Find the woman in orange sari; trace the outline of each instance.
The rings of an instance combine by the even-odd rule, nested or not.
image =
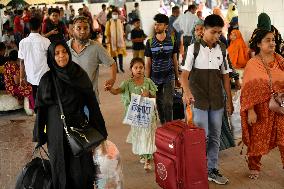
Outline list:
[[[234,29],[231,33],[229,37],[230,37],[230,44],[227,50],[233,67],[237,69],[244,68],[249,59],[249,49],[243,39],[241,32],[238,30]]]
[[[243,85],[241,95],[241,114],[243,142],[247,146],[248,166],[250,173],[249,178],[254,179],[258,179],[261,166],[260,162],[263,155],[267,154],[272,149],[278,146],[281,156],[284,169],[284,115],[273,112],[269,108],[269,101],[271,96],[271,92],[269,82],[269,77],[265,67],[265,64],[269,70],[272,76],[272,84],[274,92],[284,92],[284,59],[279,55],[275,53],[275,39],[273,33],[270,31],[264,30],[260,30],[253,35],[253,39],[250,44],[250,47],[255,50],[256,56],[249,60],[245,68],[243,80]]]

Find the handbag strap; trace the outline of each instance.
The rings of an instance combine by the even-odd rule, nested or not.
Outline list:
[[[272,94],[274,93],[272,85],[272,76],[270,70],[264,60],[262,56],[260,55],[259,55],[262,62],[264,66],[269,77],[269,84],[270,90]]]
[[[64,129],[67,135],[69,136],[69,133],[67,129],[67,125],[65,119],[65,117],[62,104],[59,93],[58,87],[55,79],[55,75],[53,74],[52,73],[52,77],[55,89],[58,102],[60,110],[60,119],[62,120]]]

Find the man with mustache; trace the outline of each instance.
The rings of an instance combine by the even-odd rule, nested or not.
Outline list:
[[[98,83],[99,69],[99,63],[110,67],[111,77],[109,80],[105,81],[105,86],[113,86],[115,82],[116,78],[116,66],[115,62],[102,45],[97,42],[90,40],[90,25],[87,18],[83,16],[78,16],[73,21],[73,37],[75,38],[70,39],[67,43],[71,51],[73,61],[81,66],[87,73],[93,85],[93,89],[96,95],[97,100],[99,101]]]

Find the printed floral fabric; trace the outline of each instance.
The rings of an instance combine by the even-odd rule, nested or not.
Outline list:
[[[284,146],[284,115],[273,112],[269,109],[269,102],[271,93],[269,85],[269,77],[265,68],[260,58],[256,56],[249,61],[246,67],[244,72],[243,85],[241,95],[241,111],[242,133],[242,138],[244,142],[248,147],[247,155],[252,156],[257,156],[266,154],[272,149],[277,146]],[[284,91],[284,59],[279,55],[275,53],[275,61],[270,63],[269,64],[269,68],[272,75],[272,81],[273,91],[280,92]],[[257,123],[250,125],[247,123],[248,117],[248,109],[252,108],[253,107],[257,115]]]
[[[27,84],[23,86],[19,86],[21,85],[15,83],[14,78],[14,76],[19,76],[20,74],[20,69],[18,64],[12,63],[7,62],[4,66],[4,79],[5,83],[6,91],[19,100],[23,100],[24,97],[29,97],[32,93],[32,89],[31,85]]]

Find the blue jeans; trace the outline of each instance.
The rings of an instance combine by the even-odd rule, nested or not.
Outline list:
[[[195,125],[201,128],[204,128],[206,133],[207,139],[207,158],[208,170],[215,168],[218,168],[218,156],[220,143],[220,139],[222,124],[222,119],[224,111],[224,107],[218,110],[202,110],[195,108],[193,108],[193,121]]]
[[[161,124],[163,124],[166,122],[172,121],[173,117],[173,101],[174,85],[174,81],[171,81],[171,82],[163,84],[156,84],[158,88],[156,95],[157,108],[159,117]]]

